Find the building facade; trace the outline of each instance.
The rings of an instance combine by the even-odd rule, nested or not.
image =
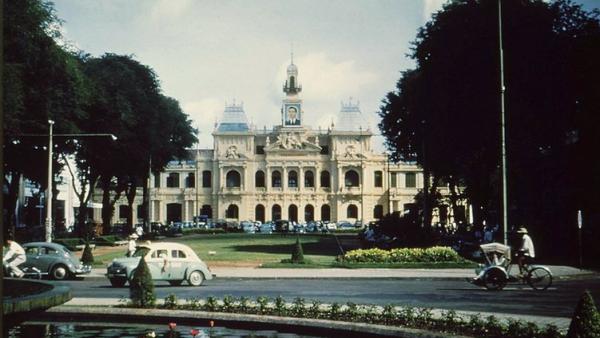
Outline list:
[[[302,89],[298,82],[298,67],[292,63],[287,70],[287,78],[284,85],[280,124],[270,129],[256,129],[249,124],[242,105],[231,104],[226,107],[222,118],[213,131],[214,149],[191,149],[189,160],[171,162],[163,172],[152,175],[150,185],[150,220],[164,223],[193,221],[194,216],[204,215],[209,218],[235,221],[250,220],[265,221],[283,219],[299,222],[318,221],[373,221],[390,212],[409,210],[414,203],[414,197],[424,186],[422,171],[416,164],[390,164],[387,154],[375,153],[371,143],[373,134],[363,121],[358,103],[342,103],[339,122],[325,130],[311,128],[304,119],[303,102],[300,96]],[[122,222],[126,217],[126,201],[122,200],[115,212],[115,222]],[[139,193],[133,218],[143,219],[141,212],[142,197]]]

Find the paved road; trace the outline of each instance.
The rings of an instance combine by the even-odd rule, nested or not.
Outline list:
[[[157,299],[162,299],[169,294],[174,293],[182,300],[212,296],[221,297],[228,295],[254,298],[261,296],[275,297],[280,295],[290,301],[297,297],[304,297],[307,301],[318,299],[325,303],[337,302],[342,303],[350,302],[366,304],[392,304],[469,311],[535,315],[553,317],[570,317],[580,295],[586,289],[591,290],[597,304],[600,304],[600,277],[586,278],[588,279],[558,281],[549,289],[543,292],[535,291],[525,285],[510,285],[501,292],[492,292],[484,290],[460,280],[418,279],[265,279],[239,278],[219,278],[206,282],[202,287],[192,287],[186,286],[172,287],[166,283],[156,283]],[[117,299],[130,296],[128,288],[112,288],[105,278],[87,278],[82,281],[52,282],[70,286],[74,298]]]

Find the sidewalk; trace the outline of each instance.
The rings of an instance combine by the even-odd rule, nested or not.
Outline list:
[[[305,278],[309,279],[330,278],[397,278],[420,279],[463,279],[469,277],[474,277],[475,273],[473,269],[342,269],[338,268],[324,269],[309,269],[295,268],[291,269],[267,268],[233,267],[220,267],[211,267],[211,271],[219,278]],[[552,271],[554,278],[558,279],[567,278],[584,275],[591,275],[596,274],[592,271],[566,266],[547,266]],[[100,277],[104,278],[106,272],[106,268],[95,268],[86,278],[96,278]]]

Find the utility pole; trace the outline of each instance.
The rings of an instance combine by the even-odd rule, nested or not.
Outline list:
[[[506,155],[505,112],[505,101],[504,94],[505,96],[504,73],[503,48],[502,35],[502,11],[501,0],[498,0],[498,18],[499,40],[500,77],[501,114],[501,147],[502,169],[502,198],[503,220],[503,236],[504,244],[508,245],[508,225],[507,190],[507,162]]]
[[[53,128],[54,120],[48,120],[49,128],[48,158],[48,178],[47,182],[46,205],[46,209],[45,232],[45,242],[52,242],[52,183],[53,179],[52,168],[53,146]]]

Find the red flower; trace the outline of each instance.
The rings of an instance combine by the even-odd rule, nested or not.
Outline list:
[[[171,322],[171,323],[168,324],[170,330],[174,330],[176,327],[176,323]]]
[[[196,329],[192,329],[190,332],[193,337],[196,337],[200,332],[200,330]]]

